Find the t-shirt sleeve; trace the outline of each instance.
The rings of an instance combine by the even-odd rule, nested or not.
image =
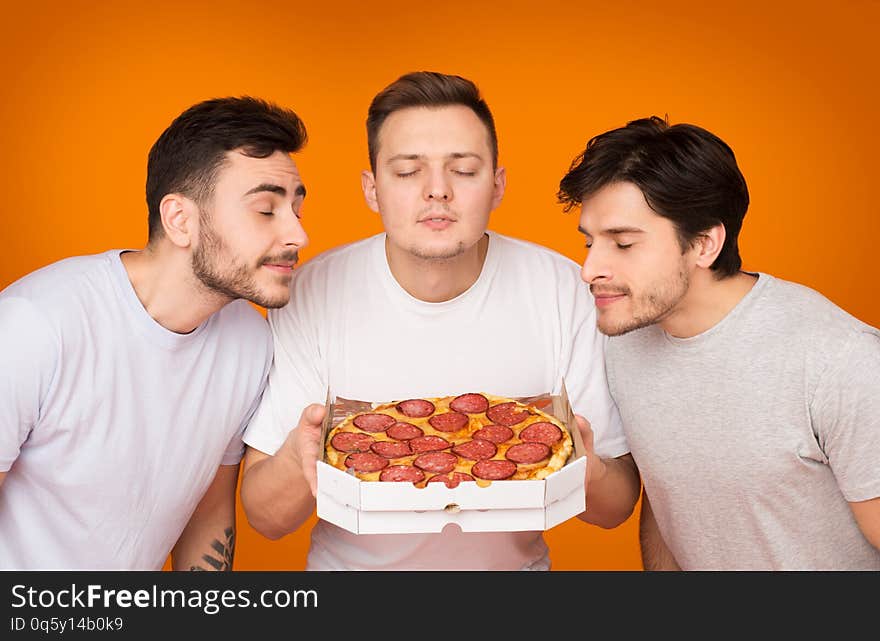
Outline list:
[[[322,322],[310,312],[311,306],[307,293],[302,287],[294,289],[289,303],[282,308],[270,310],[267,315],[273,338],[274,355],[266,386],[255,412],[244,434],[244,443],[267,454],[274,455],[297,424],[304,408],[311,403],[324,403],[326,399],[326,377],[319,372],[320,355],[316,333]]]
[[[0,472],[7,472],[19,455],[22,445],[38,422],[42,405],[53,380],[58,358],[58,339],[43,316],[30,301],[22,298],[0,296]]]
[[[852,502],[868,500],[880,496],[880,382],[880,333],[873,331],[861,331],[854,334],[822,376],[810,405],[811,418],[815,432],[846,500]]]
[[[265,356],[265,360],[260,381],[259,389],[252,404],[245,415],[239,428],[228,444],[221,461],[221,465],[235,465],[239,463],[243,457],[245,449],[245,443],[243,440],[243,434],[247,427],[251,422],[264,394],[268,378],[268,373],[272,360],[272,339],[271,335],[267,330],[266,335],[266,341],[264,349]]]
[[[564,369],[565,384],[571,405],[575,413],[582,415],[590,422],[594,435],[594,449],[598,455],[607,458],[614,458],[629,452],[619,411],[611,396],[606,375],[604,354],[608,340],[597,328],[595,307],[592,297],[584,285],[575,288],[571,320],[569,357]]]

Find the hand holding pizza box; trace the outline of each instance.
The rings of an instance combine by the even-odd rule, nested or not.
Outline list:
[[[322,433],[324,421],[327,412],[327,408],[318,404],[311,404],[304,409],[296,429],[292,431],[290,437],[293,441],[291,450],[309,486],[312,496],[317,496],[317,471],[316,466],[319,459],[323,457],[322,438]]]

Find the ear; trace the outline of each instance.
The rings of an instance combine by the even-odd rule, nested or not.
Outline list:
[[[364,170],[361,174],[361,180],[362,188],[366,202],[369,208],[375,212],[379,213],[379,209],[376,191],[376,182],[374,174],[368,170]]]
[[[702,233],[695,239],[697,252],[695,264],[700,267],[709,268],[714,262],[723,248],[726,237],[726,230],[723,224],[718,224]]]
[[[506,187],[506,169],[503,167],[498,167],[495,171],[492,204],[491,208],[493,209],[497,208],[500,204],[504,195]]]
[[[159,205],[160,216],[165,235],[174,245],[183,248],[190,247],[198,233],[199,216],[198,208],[192,200],[179,193],[171,193],[164,196]]]

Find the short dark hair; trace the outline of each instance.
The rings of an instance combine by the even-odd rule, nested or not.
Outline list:
[[[203,205],[212,196],[218,170],[224,164],[226,152],[240,150],[246,155],[257,158],[265,158],[277,151],[289,153],[299,151],[307,142],[307,134],[304,124],[294,112],[257,98],[245,96],[210,99],[192,106],[179,115],[158,138],[149,152],[146,185],[146,197],[149,213],[149,241],[164,235],[159,210],[161,199],[169,193],[180,193]]]
[[[406,73],[389,85],[373,98],[369,108],[366,122],[368,142],[368,149],[371,168],[374,172],[379,144],[379,132],[386,119],[394,112],[405,108],[418,107],[436,108],[457,105],[461,105],[470,108],[484,124],[488,130],[493,166],[497,166],[498,145],[493,115],[475,83],[458,75],[451,75],[428,71]]]
[[[745,180],[737,165],[733,150],[717,136],[698,126],[682,123],[670,126],[666,120],[653,116],[631,121],[626,126],[608,131],[590,139],[585,149],[572,163],[568,172],[561,181],[557,197],[568,211],[605,186],[617,182],[632,182],[642,191],[649,206],[658,214],[670,220],[675,225],[683,252],[691,246],[698,235],[719,223],[725,226],[726,236],[722,250],[710,268],[721,278],[737,274],[742,263],[738,247],[738,238],[749,203],[749,195]]]

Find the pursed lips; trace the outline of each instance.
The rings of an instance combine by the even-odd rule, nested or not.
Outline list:
[[[603,307],[611,304],[627,296],[627,293],[621,291],[597,290],[590,289],[593,296],[597,307]]]
[[[435,214],[433,215],[427,215],[420,218],[417,223],[424,226],[433,231],[441,231],[446,229],[457,221],[453,218],[444,214]]]
[[[268,262],[264,262],[263,266],[275,271],[282,273],[292,273],[297,260],[276,260]]]
[[[264,266],[271,270],[284,274],[288,273],[292,273],[294,266],[291,264],[279,264],[265,263]]]

